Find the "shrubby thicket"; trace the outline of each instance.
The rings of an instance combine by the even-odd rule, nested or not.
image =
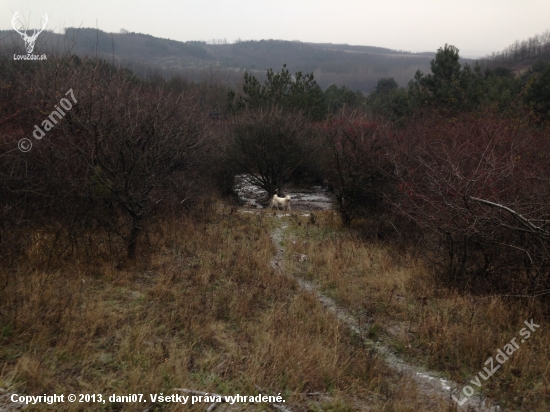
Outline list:
[[[123,252],[131,259],[135,258],[138,239],[145,231],[149,221],[162,213],[190,206],[206,193],[210,171],[206,169],[205,160],[214,156],[212,148],[217,135],[201,105],[197,89],[179,90],[169,84],[139,79],[130,72],[96,59],[52,57],[43,62],[16,62],[3,58],[0,62],[1,147],[0,152],[1,231],[0,243],[2,259],[8,265],[42,232],[46,233],[44,259],[51,260],[53,254],[68,254],[77,250],[91,258],[101,253]],[[69,88],[73,90],[77,102],[39,141],[33,136],[34,124],[43,127]],[[25,153],[18,150],[17,142],[26,137],[34,144],[31,150]]]
[[[542,293],[550,287],[550,208],[546,200],[550,194],[549,130],[550,110],[550,63],[538,60],[519,76],[511,68],[486,65],[461,66],[458,48],[446,45],[439,50],[431,64],[431,74],[418,72],[406,88],[400,88],[392,77],[381,79],[376,88],[366,99],[333,86],[325,91],[325,113],[313,108],[322,99],[313,97],[312,77],[291,76],[284,70],[279,76],[270,72],[264,86],[247,74],[241,94],[231,93],[230,102],[238,101],[242,110],[246,110],[249,121],[264,125],[266,113],[251,115],[256,110],[276,106],[285,111],[308,118],[316,132],[308,137],[318,147],[309,172],[328,183],[334,192],[343,223],[361,228],[368,236],[417,246],[424,257],[431,262],[447,283],[482,291],[522,294],[532,296]],[[281,159],[292,161],[292,153],[301,153],[293,162],[297,168],[302,152],[292,149],[287,157],[281,148]],[[263,174],[259,165],[245,169],[247,173]],[[292,175],[288,174],[281,179],[291,183]]]
[[[537,295],[550,287],[550,208],[547,201],[550,187],[549,136],[550,108],[550,65],[546,60],[535,61],[519,75],[510,68],[493,65],[461,66],[458,48],[444,45],[431,63],[431,74],[417,73],[406,88],[399,88],[393,78],[380,79],[374,92],[366,97],[343,86],[334,85],[322,91],[312,73],[268,70],[264,84],[247,72],[239,89],[233,91],[214,82],[190,83],[177,76],[167,80],[154,72],[141,77],[99,59],[70,56],[52,56],[42,63],[0,60],[0,256],[4,265],[14,264],[23,251],[44,233],[44,259],[78,253],[93,257],[120,253],[135,260],[152,221],[205,207],[204,199],[219,195],[234,198],[235,175],[245,174],[269,196],[292,184],[327,184],[334,192],[342,222],[376,238],[416,246],[448,282],[481,290]],[[45,120],[71,87],[78,102],[39,142],[32,137],[33,126]],[[35,146],[27,154],[17,150],[17,141],[29,137]]]

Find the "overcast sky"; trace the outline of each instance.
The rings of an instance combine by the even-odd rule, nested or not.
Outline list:
[[[446,43],[459,47],[461,56],[480,56],[501,50],[517,40],[522,40],[550,29],[550,0],[292,0],[31,0],[0,0],[0,29],[11,29],[12,14],[19,10],[33,29],[39,26],[41,14],[47,13],[49,17],[48,30],[61,31],[66,27],[97,27],[108,32],[118,32],[122,29],[180,41],[222,39],[232,42],[239,38],[243,40],[277,39],[310,42],[326,42],[376,46],[409,51],[435,51]]]

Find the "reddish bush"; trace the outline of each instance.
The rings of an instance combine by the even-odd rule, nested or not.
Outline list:
[[[368,212],[373,213],[381,210],[385,194],[392,189],[391,177],[390,173],[392,166],[388,156],[388,146],[387,131],[381,129],[377,123],[366,121],[364,117],[354,114],[349,117],[343,117],[324,123],[321,127],[325,142],[326,172],[329,182],[333,185],[338,204],[338,209],[345,224],[350,224],[356,217],[363,216]]]
[[[516,120],[502,119],[490,114],[481,116],[465,115],[450,119],[439,118],[435,116],[418,119],[407,127],[396,141],[399,151],[396,158],[399,198],[394,204],[397,209],[428,231],[429,256],[448,278],[460,282],[481,281],[489,290],[534,294],[542,292],[550,286],[550,142],[547,131],[530,126],[525,119]]]
[[[150,218],[162,208],[183,208],[182,203],[196,197],[204,184],[201,180],[209,166],[204,163],[212,158],[206,155],[209,136],[207,113],[200,109],[199,99],[189,93],[179,94],[137,79],[99,60],[52,58],[40,65],[18,67],[19,70],[10,70],[10,61],[0,61],[0,73],[7,71],[11,76],[8,88],[0,82],[0,107],[11,106],[11,112],[0,117],[0,132],[9,131],[9,136],[0,140],[0,191],[3,195],[0,200],[0,259],[9,254],[6,249],[16,242],[22,250],[26,241],[17,242],[22,233],[31,233],[39,228],[55,233],[55,248],[64,250],[98,245],[81,238],[99,228],[110,236],[115,234],[124,241],[129,259],[135,257],[138,239]],[[42,125],[70,88],[77,102],[40,138],[33,134],[34,125]],[[17,149],[17,140],[26,137],[34,143],[32,150],[24,153]],[[59,247],[63,239],[67,247]]]

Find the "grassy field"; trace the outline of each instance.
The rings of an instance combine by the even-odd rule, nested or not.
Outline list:
[[[77,257],[57,261],[47,270],[43,269],[44,255],[53,239],[46,231],[37,236],[15,272],[3,271],[0,295],[0,388],[9,393],[28,395],[81,393],[111,395],[177,393],[176,387],[226,395],[281,395],[290,411],[394,411],[449,410],[445,403],[423,398],[411,380],[393,373],[379,356],[367,349],[362,340],[337,320],[310,294],[302,292],[293,278],[276,273],[269,264],[276,251],[269,234],[281,221],[270,214],[228,213],[221,208],[198,219],[191,217],[160,223],[147,236],[151,249],[133,265],[112,259],[85,263]],[[453,316],[463,316],[469,299],[448,293],[438,301],[431,293],[433,285],[424,275],[413,282],[412,275],[421,271],[397,268],[385,248],[360,243],[327,217],[318,229],[294,219],[293,233],[301,239],[288,243],[287,254],[300,251],[311,256],[305,265],[295,269],[318,281],[341,302],[374,318],[373,334],[385,333],[385,321],[395,325],[412,322],[417,333],[408,342],[395,338],[402,350],[435,366],[446,365],[440,357],[452,355],[463,364],[454,374],[482,364],[485,349],[498,348],[501,336],[509,337],[517,322],[506,317],[497,300],[485,302],[475,310],[474,327],[456,324]],[[209,404],[185,405],[169,403],[69,403],[29,406],[28,411],[147,411],[206,410]],[[544,365],[527,362],[537,349],[547,350],[545,332],[540,332],[510,363],[510,367],[521,367],[522,375],[511,382],[510,391],[518,385],[541,385]],[[268,404],[221,405],[215,410],[275,410]],[[453,352],[446,347],[456,333],[467,331],[469,336]],[[505,370],[489,384],[502,384],[511,377]],[[480,332],[494,318],[501,323],[492,325],[490,339]],[[423,312],[414,303],[417,296],[429,296]],[[530,398],[544,392],[544,386],[536,386],[528,392]],[[428,344],[431,336],[442,341],[432,348]],[[485,315],[485,308],[491,308],[493,315]],[[524,313],[513,316],[519,321]]]
[[[484,366],[491,371],[491,365],[485,363],[489,357],[494,357],[515,337],[518,347],[487,380],[480,379],[482,393],[512,410],[533,411],[550,411],[550,340],[547,318],[534,299],[491,296],[477,296],[452,290],[440,282],[426,263],[416,257],[398,252],[380,243],[364,242],[356,231],[342,229],[330,211],[317,214],[318,226],[291,220],[285,241],[287,270],[319,284],[321,290],[353,314],[359,324],[368,325],[368,338],[384,341],[405,358],[430,369],[443,372],[454,381],[477,388],[471,381],[480,372],[487,377]],[[531,319],[540,326],[527,338],[519,333]],[[300,262],[299,255],[307,255],[307,260]],[[494,359],[494,368],[500,364]]]

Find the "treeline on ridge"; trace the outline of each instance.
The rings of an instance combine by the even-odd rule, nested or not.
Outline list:
[[[203,41],[190,41],[182,42],[124,30],[119,33],[110,33],[94,28],[80,28],[68,27],[63,34],[46,31],[40,35],[37,45],[45,54],[53,54],[58,49],[69,49],[80,57],[95,56],[110,61],[118,66],[130,68],[135,74],[143,75],[150,69],[158,72],[168,81],[175,73],[194,82],[202,81],[211,69],[216,71],[218,81],[223,81],[229,86],[234,87],[239,84],[245,70],[263,80],[267,69],[280,67],[284,62],[295,71],[314,72],[318,82],[324,89],[333,83],[366,93],[371,92],[380,77],[393,77],[401,85],[405,85],[417,69],[427,70],[433,54],[400,52],[377,47],[320,44],[277,40],[239,41],[232,43],[209,44]],[[13,30],[0,31],[0,46],[10,50],[19,48],[18,55],[25,52],[19,35]]]

